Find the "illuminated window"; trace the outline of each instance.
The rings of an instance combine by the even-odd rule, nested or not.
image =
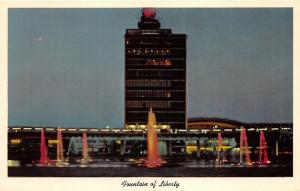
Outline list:
[[[137,101],[128,101],[127,103],[127,107],[130,108],[143,108],[143,102]]]
[[[48,144],[57,144],[58,142],[58,140],[48,140]]]
[[[171,97],[171,92],[167,90],[132,90],[128,92],[127,91],[127,96],[130,97],[162,97],[167,98]]]
[[[20,144],[22,142],[21,139],[12,139],[10,140],[11,144]]]
[[[165,60],[164,65],[169,66],[171,66],[171,61],[169,60]]]
[[[164,48],[162,50],[161,48],[151,49],[150,50],[146,48],[145,49],[141,48],[129,48],[127,52],[132,55],[169,55],[170,51],[169,50]]]
[[[167,59],[165,60],[159,59],[161,60],[156,60],[152,59],[154,60],[147,60],[145,64],[146,65],[151,65],[158,66],[156,65],[163,66],[171,66],[172,65],[171,61]]]
[[[169,108],[171,107],[171,103],[170,102],[158,101],[146,101],[145,104],[145,108]]]
[[[170,125],[161,125],[161,128],[164,129],[170,129]]]
[[[187,145],[186,148],[186,153],[188,154],[192,154],[192,153],[197,151],[197,146],[191,145]]]
[[[128,80],[127,83],[127,87],[170,87],[171,85],[171,81],[165,80]]]

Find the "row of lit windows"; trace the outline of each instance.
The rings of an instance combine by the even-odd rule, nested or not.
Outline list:
[[[170,71],[168,72],[177,71],[186,71],[182,68],[130,68],[126,70],[131,71],[148,71],[153,73],[159,71]]]
[[[152,111],[157,115],[158,114],[168,114],[166,115],[173,114],[183,114],[186,112],[184,111],[175,111],[171,110],[163,111],[154,111],[156,110]],[[127,113],[140,114],[141,112],[141,114],[145,113],[143,114],[148,114],[149,111],[127,111]]]
[[[171,97],[171,92],[169,91],[137,91],[133,92],[127,92],[128,97],[161,97],[159,98],[163,97],[167,98]]]
[[[170,50],[166,48],[128,48],[127,53],[130,55],[170,55]]]
[[[163,101],[127,101],[127,108],[171,108],[171,102]]]
[[[128,129],[146,129],[147,127],[147,125],[143,125],[136,123],[134,124],[125,124],[125,128]],[[170,125],[166,124],[160,124],[159,122],[159,124],[152,126],[156,129],[170,129]]]
[[[171,81],[165,80],[128,80],[127,82],[127,86],[130,87],[170,87],[171,85]]]
[[[185,121],[185,114],[173,113],[155,113],[156,117],[156,119],[158,122],[175,121],[173,122]],[[133,121],[147,121],[148,115],[147,113],[128,113],[126,117],[128,120]]]
[[[133,69],[174,69],[183,69],[187,68],[185,67],[186,65],[184,59],[180,59],[166,58],[157,58],[151,57],[153,58],[143,58],[141,59],[137,58],[127,59],[126,62],[126,68],[128,69],[132,68]]]
[[[185,77],[185,71],[183,70],[179,70],[180,69],[176,70],[129,70],[127,73],[128,78],[141,78],[162,79],[175,79],[173,78],[180,79],[184,79]]]
[[[147,60],[145,64],[146,65],[151,65],[158,66],[156,65],[161,66],[171,66],[172,64],[172,62],[171,61],[167,59],[163,60],[161,59],[157,60],[153,59],[154,60]]]
[[[141,61],[141,63],[145,63],[143,62],[146,61],[150,59],[151,61],[151,59],[155,59],[158,57],[154,56],[153,57],[147,56],[146,58],[144,57],[135,57],[127,58],[127,62],[130,61]],[[173,58],[168,58],[168,60],[170,60],[174,62],[175,61],[185,61],[185,58],[175,58],[171,57]],[[162,57],[159,58],[162,59]]]

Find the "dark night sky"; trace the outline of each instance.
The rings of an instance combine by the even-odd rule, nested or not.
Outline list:
[[[96,127],[103,127],[107,125],[114,127],[121,127],[124,122],[124,43],[123,36],[126,28],[136,28],[141,13],[140,9],[9,9],[9,113],[9,125]],[[249,9],[157,9],[157,17],[161,23],[163,28],[172,28],[174,33],[184,33],[188,34],[187,49],[188,99],[188,117],[215,117],[228,118],[245,122],[293,122],[293,106],[292,87],[293,83],[292,44],[292,9],[285,8]]]

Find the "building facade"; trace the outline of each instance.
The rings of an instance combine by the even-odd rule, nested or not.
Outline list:
[[[173,34],[171,29],[160,29],[160,23],[155,17],[155,10],[143,9],[143,13],[137,29],[127,29],[125,36],[125,127],[130,128],[145,128],[147,123],[147,113],[151,107],[156,115],[158,129],[159,128],[183,129],[186,128],[186,41],[186,34]]]

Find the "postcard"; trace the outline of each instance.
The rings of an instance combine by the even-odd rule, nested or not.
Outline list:
[[[7,81],[3,86],[5,96],[1,101],[4,112],[2,130],[6,139],[0,143],[3,151],[1,170],[5,190],[57,190],[83,190],[144,190],[198,190],[203,188],[213,190],[227,189],[232,190],[277,190],[289,185],[286,189],[297,190],[297,155],[295,140],[297,119],[294,114],[296,93],[295,68],[295,5],[282,5],[228,6],[212,4],[208,6],[197,3],[193,6],[152,5],[108,6],[101,3],[73,6],[67,3],[43,4],[28,6],[20,2],[10,3],[6,2],[1,5],[2,38],[1,50],[3,55],[1,62]]]

